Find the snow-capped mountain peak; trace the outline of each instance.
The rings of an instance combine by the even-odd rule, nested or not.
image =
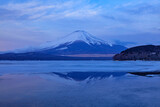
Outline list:
[[[98,38],[87,32],[82,30],[78,30],[69,34],[58,41],[48,42],[37,47],[30,47],[22,49],[18,49],[13,51],[7,52],[10,53],[19,53],[36,52],[36,53],[40,52],[48,54],[49,53],[55,55],[63,55],[84,54],[111,54],[120,52],[125,49],[126,49],[126,47],[118,45],[113,44],[115,45],[110,44],[107,42]]]
[[[67,43],[70,44],[76,41],[82,41],[90,45],[93,44],[98,44],[96,45],[104,44],[112,46],[110,45],[112,44],[109,44],[103,40],[102,40],[98,38],[97,38],[91,34],[85,31],[81,30],[76,30],[78,31],[75,31],[66,36],[62,39],[56,42],[48,42],[42,45],[41,44],[41,48],[53,48],[59,46],[59,45]]]
[[[85,42],[89,44],[95,44],[104,43],[106,42],[100,39],[95,37],[89,33],[85,31],[81,30],[78,30],[66,36],[65,40],[68,41],[73,41],[80,40]]]

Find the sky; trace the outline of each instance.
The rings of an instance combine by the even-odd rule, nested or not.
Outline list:
[[[0,51],[14,50],[14,49],[27,47],[30,46],[37,46],[44,43],[48,41],[55,41],[76,30],[84,30],[94,35],[95,36],[111,43],[115,43],[129,47],[140,45],[152,44],[159,45],[160,43],[160,0],[0,0]]]

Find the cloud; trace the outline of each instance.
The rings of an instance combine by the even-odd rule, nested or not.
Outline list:
[[[107,31],[111,31],[112,34],[117,33],[120,35],[123,35],[124,33],[124,32],[129,34],[127,35],[132,35],[135,33],[148,33],[146,32],[153,33],[158,32],[157,29],[152,29],[159,27],[160,19],[159,21],[160,15],[160,1],[156,0],[151,1],[149,0],[143,0],[139,1],[137,0],[133,0],[135,1],[130,1],[117,4],[113,6],[107,7],[109,8],[103,10],[107,10],[103,12],[103,18],[105,18],[107,23],[110,23],[110,27],[108,27]]]
[[[98,15],[100,11],[100,7],[98,7],[95,5],[88,4],[83,2],[70,0],[68,1],[63,2],[48,4],[44,4],[40,2],[36,2],[18,3],[11,3],[3,5],[0,5],[0,19],[7,20],[20,20],[18,19],[25,20],[30,20],[41,19],[45,19],[49,18],[51,19],[56,18],[54,19],[69,18],[78,18],[78,19],[86,17],[90,17]]]
[[[136,45],[138,43],[134,42],[130,42],[126,41],[115,40],[114,43],[117,44],[125,46]]]
[[[139,15],[146,14],[159,14],[160,12],[160,4],[139,4],[133,5],[134,4],[130,5],[124,8],[123,10],[130,14],[135,14]]]
[[[160,27],[155,28],[159,31],[160,31]]]
[[[114,20],[116,20],[116,17],[109,15],[103,15],[101,16],[107,19]]]

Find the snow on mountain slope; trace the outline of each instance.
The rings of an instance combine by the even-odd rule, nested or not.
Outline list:
[[[126,49],[125,47],[118,45],[113,44],[115,45],[110,44],[105,41],[100,39],[85,31],[81,30],[77,30],[66,36],[58,41],[48,42],[41,45],[37,47],[30,47],[22,49],[18,49],[14,51],[10,51],[10,53],[21,53],[32,52],[36,52],[51,53],[60,55],[61,54],[91,54],[89,53],[95,54],[93,53],[97,54],[108,53],[108,54],[112,53],[116,53],[121,51],[122,50]]]
[[[95,37],[89,33],[85,31],[81,30],[76,30],[78,31],[75,31],[70,34],[66,36],[62,39],[56,42],[48,42],[44,44],[43,43],[40,47],[42,48],[40,49],[45,49],[54,48],[62,44],[71,44],[76,41],[82,41],[90,45],[97,44],[97,45],[104,44],[112,46],[112,44],[109,44],[103,40],[100,39]]]
[[[81,30],[76,30],[78,31],[75,31],[69,34],[63,38],[57,41],[55,41],[47,42],[39,46],[35,47],[31,46],[20,49],[16,49],[11,51],[2,52],[5,53],[21,53],[30,52],[41,51],[43,50],[55,48],[63,44],[67,44],[67,45],[71,44],[76,41],[82,41],[90,45],[97,44],[104,44],[112,46],[112,44],[109,44],[103,40],[102,40],[98,38],[97,38],[91,34],[85,31]],[[60,49],[59,50],[67,49],[66,48],[68,47]]]

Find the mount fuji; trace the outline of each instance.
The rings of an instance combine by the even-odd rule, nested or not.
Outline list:
[[[48,42],[39,46],[39,47],[30,48],[26,49],[22,49],[18,50],[3,54],[0,54],[0,60],[11,59],[18,59],[16,58],[23,59],[35,59],[39,60],[44,59],[42,60],[57,59],[70,59],[71,57],[77,59],[77,58],[84,59],[89,57],[91,58],[96,57],[97,60],[99,56],[100,57],[111,57],[111,56],[120,52],[126,49],[126,47],[119,45],[107,43],[106,41],[100,39],[85,31],[81,30],[77,30],[66,36],[58,41],[54,42]]]

